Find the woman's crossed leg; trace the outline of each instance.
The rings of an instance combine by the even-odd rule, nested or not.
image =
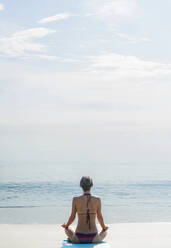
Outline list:
[[[68,228],[64,230],[66,231],[65,232],[70,242],[71,241],[73,243],[80,243],[80,242],[75,233],[72,229]],[[104,241],[102,240],[106,237],[107,233],[106,231],[102,231],[94,237],[92,241],[92,243],[98,243],[102,241]]]

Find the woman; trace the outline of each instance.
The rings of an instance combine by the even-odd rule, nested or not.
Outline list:
[[[83,195],[82,195],[78,197],[74,197],[72,203],[72,210],[71,215],[67,223],[68,224],[63,224],[62,227],[65,228],[65,232],[68,237],[69,240],[74,243],[97,243],[102,241],[106,236],[106,230],[109,228],[104,224],[103,217],[101,211],[101,202],[100,198],[91,195],[90,191],[93,184],[92,179],[89,177],[82,177],[80,183],[80,187],[82,187],[83,191]],[[76,214],[77,212],[78,218],[78,223],[75,232],[70,229],[69,227],[73,222],[75,218]],[[98,231],[96,225],[96,216],[102,228],[102,230],[98,235]]]

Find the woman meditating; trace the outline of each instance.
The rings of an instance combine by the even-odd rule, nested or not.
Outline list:
[[[72,203],[72,210],[71,215],[67,223],[68,224],[63,224],[62,227],[65,228],[65,232],[68,237],[69,241],[73,243],[96,243],[100,242],[105,238],[107,234],[106,231],[108,228],[104,223],[103,218],[101,211],[101,202],[100,198],[91,195],[90,191],[92,186],[93,186],[93,182],[91,178],[89,177],[82,177],[80,183],[80,187],[82,187],[83,191],[83,195],[82,195],[78,197],[74,197]],[[75,232],[68,227],[73,223],[73,222],[76,216],[76,212],[78,216],[78,223]],[[102,230],[98,235],[98,231],[96,225],[96,215],[98,220],[98,221],[102,228]]]

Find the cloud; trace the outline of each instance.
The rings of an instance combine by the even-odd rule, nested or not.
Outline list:
[[[5,9],[3,4],[0,3],[0,11],[4,10]]]
[[[83,72],[78,70],[74,72],[68,71],[63,73],[58,67],[37,69],[34,65],[31,67],[17,59],[15,63],[11,60],[7,62],[0,61],[1,74],[0,77],[1,82],[0,85],[0,109],[1,113],[0,120],[0,124],[43,124],[57,125],[98,126],[103,126],[107,129],[112,122],[111,128],[123,129],[120,125],[115,126],[116,122],[125,124],[124,129],[129,129],[135,130],[133,123],[136,123],[136,130],[140,124],[146,128],[159,126],[161,127],[171,126],[171,119],[169,107],[171,103],[170,96],[171,87],[170,83],[171,77],[171,65],[148,61],[135,57],[116,54],[101,54],[97,57],[89,58],[91,65],[89,71]],[[92,73],[93,69],[96,73]],[[128,122],[132,123],[130,126]]]
[[[137,0],[92,0],[90,4],[90,2],[86,4],[87,7],[90,13],[89,15],[94,14],[99,17],[103,19],[105,18],[109,18],[116,21],[119,21],[123,19],[134,18],[139,16],[141,12],[139,5]]]
[[[94,56],[90,56],[89,59],[91,63],[91,64],[88,70],[89,70],[95,73],[98,73],[107,78],[113,77],[114,78],[129,78],[127,77],[137,78],[154,77],[171,76],[171,63],[162,63],[151,61],[141,59],[135,56],[124,55],[113,53],[101,53],[100,55]]]
[[[80,60],[72,58],[61,57],[47,54],[48,48],[46,45],[36,42],[35,39],[39,39],[51,34],[55,33],[56,31],[51,29],[45,28],[34,28],[30,29],[19,31],[15,33],[8,37],[0,38],[0,57],[14,58],[31,59],[42,59],[54,61],[61,63],[66,63],[79,62]]]
[[[13,34],[9,37],[0,38],[0,56],[7,57],[26,57],[30,55],[34,52],[44,52],[48,49],[45,45],[35,42],[34,39],[36,39],[44,37],[57,31],[45,28],[32,28],[34,29],[30,29],[19,31]]]
[[[153,39],[146,37],[142,37],[132,36],[125,34],[121,33],[117,33],[115,34],[121,38],[125,39],[129,42],[128,43],[132,44],[136,44],[144,42],[151,42],[152,40]]]
[[[56,21],[67,19],[72,16],[71,14],[67,13],[62,13],[58,14],[48,17],[41,19],[36,23],[43,24]]]
[[[36,58],[36,57],[38,58],[45,59],[58,62],[63,63],[67,63],[78,62],[81,60],[71,58],[67,58],[50,55],[42,54],[37,54],[35,55],[30,56],[33,58],[33,57]]]

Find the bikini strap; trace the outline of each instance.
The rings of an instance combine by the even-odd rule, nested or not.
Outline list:
[[[86,221],[89,226],[89,230],[90,228],[90,215],[89,211],[88,204],[91,198],[91,194],[90,193],[86,193],[83,195],[87,195],[87,212]]]

